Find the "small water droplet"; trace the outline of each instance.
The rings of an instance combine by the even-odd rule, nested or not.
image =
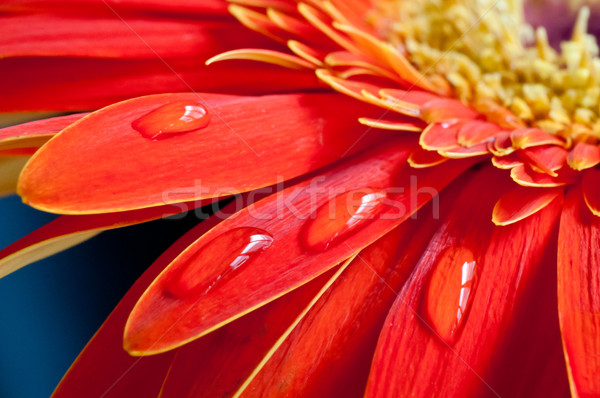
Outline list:
[[[231,276],[240,267],[249,263],[272,244],[274,238],[267,232],[257,228],[243,227],[233,229],[218,236],[198,250],[183,263],[179,265],[180,270],[171,277],[167,284],[167,288],[170,293],[178,297],[184,297],[200,294],[204,295]]]
[[[337,196],[327,203],[321,206],[309,219],[302,231],[300,238],[304,247],[312,251],[322,251],[327,249],[330,245],[335,244],[352,233],[356,232],[366,225],[368,220],[374,219],[377,214],[381,212],[386,194],[382,191],[366,188],[347,192]]]
[[[132,127],[143,136],[150,139],[154,139],[169,135],[184,133],[204,128],[210,123],[210,115],[204,106],[199,103],[190,103],[190,101],[176,101],[157,108],[132,122]]]
[[[438,258],[426,287],[423,308],[427,322],[435,331],[438,336],[448,344],[453,344],[458,337],[465,323],[474,294],[474,290],[476,286],[476,279],[477,263],[471,250],[467,248],[458,246],[447,248]]]

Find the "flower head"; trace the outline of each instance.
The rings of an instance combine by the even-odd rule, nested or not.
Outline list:
[[[571,36],[553,48],[545,28],[528,26],[521,1],[416,0],[336,1],[234,0],[227,8],[238,24],[225,14],[225,4],[217,1],[190,8],[202,21],[175,18],[178,5],[123,2],[122,9],[103,3],[113,15],[103,22],[136,34],[116,43],[92,36],[86,25],[99,21],[78,12],[75,26],[86,39],[80,49],[72,36],[33,41],[36,46],[17,45],[0,47],[7,55],[53,55],[48,61],[71,65],[75,57],[91,57],[90,69],[110,59],[119,77],[99,91],[83,71],[84,95],[73,97],[74,78],[62,77],[69,95],[59,94],[57,109],[81,109],[184,84],[193,92],[149,95],[120,101],[88,114],[68,115],[0,130],[0,155],[32,155],[19,177],[18,192],[32,207],[64,215],[1,252],[0,271],[5,273],[109,229],[134,224],[204,206],[211,200],[235,197],[222,220],[200,224],[153,265],[118,306],[57,388],[56,396],[69,396],[85,386],[88,393],[176,396],[306,396],[557,395],[590,396],[600,394],[600,307],[598,243],[600,207],[597,167],[600,162],[600,61],[595,37],[587,33],[590,8],[580,8]],[[156,57],[178,78],[146,87],[135,78],[153,75]],[[43,27],[63,15],[27,15],[45,6],[26,3],[13,7]],[[128,77],[131,58],[145,67],[133,72],[133,85],[122,91],[115,89]],[[172,36],[157,35],[156,10],[172,18],[163,22]],[[180,64],[205,78],[192,81],[178,72]],[[90,383],[90,373],[99,360],[106,367],[98,379]],[[50,94],[42,104],[22,100],[16,108],[49,106]],[[209,29],[213,25],[229,30],[225,41]],[[192,55],[210,65],[196,71]],[[248,84],[248,76],[262,80],[263,88]],[[242,33],[242,25],[268,38]]]

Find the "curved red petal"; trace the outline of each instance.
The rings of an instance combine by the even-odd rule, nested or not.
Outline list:
[[[497,124],[479,120],[471,120],[462,125],[458,133],[458,145],[470,147],[488,141],[500,132],[501,128]]]
[[[400,141],[388,143],[342,164],[326,174],[301,183],[269,197],[242,211],[198,240],[170,265],[146,292],[132,313],[125,334],[125,345],[130,353],[146,355],[170,349],[202,336],[215,329],[305,283],[361,249],[401,223],[467,167],[468,163],[457,162],[454,167],[432,168],[402,175],[401,170],[412,146]],[[234,233],[237,240],[257,236],[261,251],[251,250],[249,245],[229,249],[221,248],[221,244],[230,244],[233,237]],[[368,212],[357,218],[348,215],[359,211],[349,203],[358,199],[364,203],[365,198],[372,200],[367,207],[358,207]],[[246,261],[246,253],[260,260],[241,267],[237,265],[241,260]],[[382,193],[392,188],[389,194]]]
[[[93,113],[64,131],[35,154],[21,176],[19,192],[27,203],[39,209],[67,214],[78,214],[121,211],[212,197],[226,196],[255,189],[296,177],[328,164],[367,145],[369,138],[381,133],[365,134],[361,128],[356,128],[356,116],[366,109],[354,101],[332,94],[296,94],[256,97],[244,97],[189,93],[185,94],[165,94],[138,98],[116,104]],[[136,131],[136,123],[165,104],[179,104],[204,109],[210,119],[207,127],[193,125],[198,130],[177,134],[165,134],[158,138]],[[181,114],[160,111],[160,119],[151,118],[157,131],[173,121],[175,127],[182,124]],[[337,113],[341,106],[345,109],[343,118]]]
[[[269,304],[196,341],[179,348],[163,385],[160,398],[173,398],[203,396],[212,397],[233,396],[284,332],[298,318],[314,297],[318,295],[319,291],[334,274],[334,268],[312,281]]]
[[[496,225],[508,225],[519,221],[541,210],[555,199],[562,194],[564,188],[535,188],[516,186],[511,190],[504,194],[496,203],[493,210],[492,219]]]
[[[431,218],[432,206],[426,206],[416,219],[408,220],[396,229],[372,244],[359,254],[326,294],[320,300],[250,383],[242,396],[274,397],[283,394],[289,396],[342,396],[347,397],[363,395],[376,342],[387,313],[402,285],[408,277],[413,267],[432,235],[436,224]]]
[[[600,148],[596,145],[590,144],[583,142],[578,142],[574,147],[569,153],[566,159],[570,167],[576,170],[582,170],[592,168],[600,163]]]
[[[517,166],[521,166],[524,164],[521,158],[518,153],[514,152],[504,156],[496,156],[492,157],[491,161],[494,166],[501,169],[507,169],[509,170]]]
[[[517,165],[511,169],[511,178],[520,185],[528,187],[547,188],[558,187],[567,185],[573,183],[575,179],[575,175],[564,167],[558,172],[556,177],[554,177],[545,173],[540,173],[533,170],[528,166],[524,165]]]
[[[512,144],[515,148],[522,149],[543,145],[553,145],[564,146],[565,142],[560,138],[541,129],[537,128],[527,128],[523,129],[516,129],[511,132],[510,136]]]
[[[593,215],[587,210],[577,191],[573,190],[568,195],[562,215],[558,243],[558,309],[564,347],[571,384],[572,396],[583,397],[591,397],[600,395],[600,316],[600,255],[598,248],[600,241],[600,218]]]
[[[548,174],[554,177],[558,175],[556,171],[562,168],[565,164],[568,152],[567,150],[561,147],[549,145],[550,146],[539,146],[528,148],[519,152],[522,157],[527,160],[529,165],[536,171]]]
[[[488,145],[486,143],[482,143],[474,146],[468,147],[464,147],[459,145],[441,150],[438,151],[440,155],[448,158],[455,159],[460,159],[472,157],[476,157],[486,155],[489,153]]]
[[[515,225],[495,228],[489,219],[492,205],[500,194],[510,185],[502,171],[480,170],[472,181],[462,186],[460,197],[441,199],[442,211],[447,217],[426,250],[411,278],[399,295],[387,318],[379,339],[365,396],[477,396],[489,393],[491,388],[483,377],[499,347],[512,320],[517,303],[530,284],[546,246],[552,237],[560,206],[558,201],[535,215]]]
[[[302,70],[303,69],[314,69],[314,65],[300,57],[279,51],[251,48],[244,48],[221,53],[207,60],[207,65],[217,62],[228,60],[248,60],[273,64],[292,69]]]
[[[421,115],[423,119],[429,123],[439,123],[447,121],[462,120],[469,120],[476,119],[481,116],[475,111],[458,100],[446,98],[439,98],[427,102],[421,106]]]
[[[454,148],[458,145],[458,133],[463,123],[432,123],[426,127],[420,136],[420,144],[424,149],[432,151],[442,150]]]
[[[366,118],[363,117],[359,118],[359,122],[370,127],[385,130],[399,131],[412,132],[420,132],[425,128],[420,121],[416,120],[407,121],[406,119],[394,120],[389,120]]]
[[[509,155],[515,152],[516,148],[512,147],[512,142],[510,137],[510,133],[506,132],[500,132],[495,136],[493,142],[488,143],[489,150],[496,156],[501,157]]]
[[[449,159],[442,156],[436,151],[428,151],[421,148],[417,148],[416,150],[412,152],[408,159],[408,163],[414,168],[426,168],[435,166],[445,162]]]

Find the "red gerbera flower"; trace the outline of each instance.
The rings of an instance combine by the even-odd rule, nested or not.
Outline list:
[[[5,274],[108,229],[144,222],[236,195],[225,216],[201,224],[170,249],[138,281],[81,354],[54,393],[56,397],[84,396],[531,396],[600,396],[600,227],[599,148],[600,62],[595,38],[587,33],[589,8],[580,9],[571,39],[553,49],[544,28],[533,29],[525,23],[521,2],[408,0],[350,1],[235,0],[227,9],[240,23],[270,39],[246,31],[226,13],[224,3],[78,1],[69,4],[28,0],[6,4],[0,67],[14,75],[1,106],[8,110],[87,110],[128,98],[93,112],[46,119],[0,130],[0,152],[17,172],[23,162],[11,159],[32,155],[18,178],[18,192],[29,206],[64,215],[0,252],[0,273]],[[189,92],[139,96],[164,91]],[[53,76],[39,75],[40,65]],[[5,174],[9,185],[16,172]]]

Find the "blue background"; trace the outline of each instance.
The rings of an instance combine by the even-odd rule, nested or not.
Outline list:
[[[67,251],[30,265],[0,280],[0,398],[30,398],[48,397],[77,355],[128,289],[144,270],[171,244],[198,221],[191,215],[181,220],[161,220],[137,226],[105,232],[89,241]],[[54,216],[37,211],[21,204],[18,196],[0,198],[0,249],[54,218]]]

